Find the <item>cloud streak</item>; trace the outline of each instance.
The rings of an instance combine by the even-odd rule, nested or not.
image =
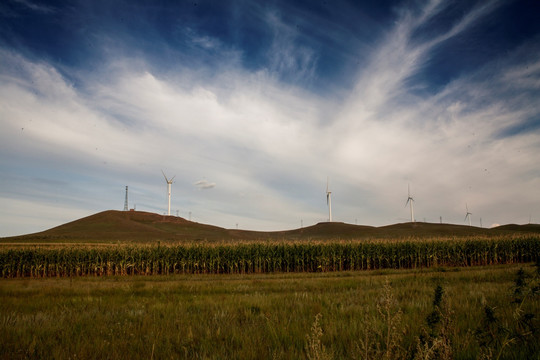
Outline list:
[[[29,9],[36,12],[46,14],[54,13],[55,12],[55,8],[50,6],[39,5],[33,2],[26,0],[12,0],[12,1]]]

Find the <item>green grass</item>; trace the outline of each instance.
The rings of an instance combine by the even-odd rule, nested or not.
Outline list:
[[[81,359],[164,359],[169,358],[192,359],[300,359],[312,354],[307,351],[308,337],[319,339],[326,354],[335,359],[350,359],[361,358],[360,342],[368,333],[373,355],[378,343],[384,351],[384,341],[375,334],[385,331],[383,319],[377,311],[376,305],[384,294],[384,286],[387,281],[396,301],[393,310],[401,309],[401,321],[394,326],[401,335],[399,354],[410,358],[414,356],[418,337],[426,326],[425,318],[432,310],[434,288],[439,284],[444,288],[444,300],[452,311],[452,343],[455,359],[475,359],[479,354],[480,348],[468,330],[474,331],[482,322],[484,305],[494,306],[502,322],[512,324],[512,288],[517,270],[522,266],[529,275],[536,270],[530,264],[503,266],[350,272],[236,275],[198,275],[86,277],[0,280],[0,359],[30,358]],[[537,332],[535,338],[511,344],[504,350],[502,358],[539,358],[540,351]],[[540,309],[539,299],[535,297],[526,301],[522,308],[538,316]],[[318,313],[321,335],[317,337],[312,328]]]

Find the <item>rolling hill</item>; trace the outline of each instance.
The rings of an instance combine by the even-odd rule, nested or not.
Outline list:
[[[159,215],[154,213],[135,211],[128,212],[108,210],[41,232],[13,237],[0,238],[0,243],[149,243],[161,242],[166,243],[277,240],[313,240],[336,239],[382,239],[416,237],[443,237],[488,236],[527,232],[540,233],[540,225],[535,224],[523,225],[507,225],[489,229],[449,224],[417,223],[404,223],[378,227],[355,225],[338,222],[326,222],[294,230],[266,232],[229,229],[189,221],[180,217]]]

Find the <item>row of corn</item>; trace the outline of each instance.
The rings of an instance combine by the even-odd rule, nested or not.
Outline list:
[[[303,272],[361,270],[393,268],[397,269],[445,266],[467,266],[514,263],[537,261],[540,255],[540,238],[532,236],[510,238],[442,241],[428,240],[387,242],[277,243],[260,243],[212,246],[202,245],[178,246],[122,246],[95,248],[76,247],[47,249],[43,248],[0,249],[0,273],[2,278],[23,277],[130,275],[185,274],[199,273],[222,274],[265,273],[274,272]]]

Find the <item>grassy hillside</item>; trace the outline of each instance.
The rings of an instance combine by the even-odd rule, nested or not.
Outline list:
[[[6,238],[2,238],[1,242],[51,242],[55,243],[62,242],[104,243],[119,242],[144,243],[160,241],[169,242],[206,240],[213,241],[231,238],[226,229],[188,221],[179,217],[161,215],[153,213],[134,211],[130,212],[112,211],[101,212],[39,233]]]
[[[379,227],[347,224],[339,222],[321,223],[303,228],[285,231],[264,232],[228,229],[189,221],[179,217],[136,211],[127,212],[110,210],[98,213],[39,233],[0,239],[0,243],[136,243],[150,243],[161,242],[165,243],[246,241],[291,240],[360,239],[378,239],[452,237],[465,237],[478,236],[487,237],[521,233],[540,233],[540,225],[507,225],[492,229],[488,229],[451,224],[413,223],[405,223]]]

